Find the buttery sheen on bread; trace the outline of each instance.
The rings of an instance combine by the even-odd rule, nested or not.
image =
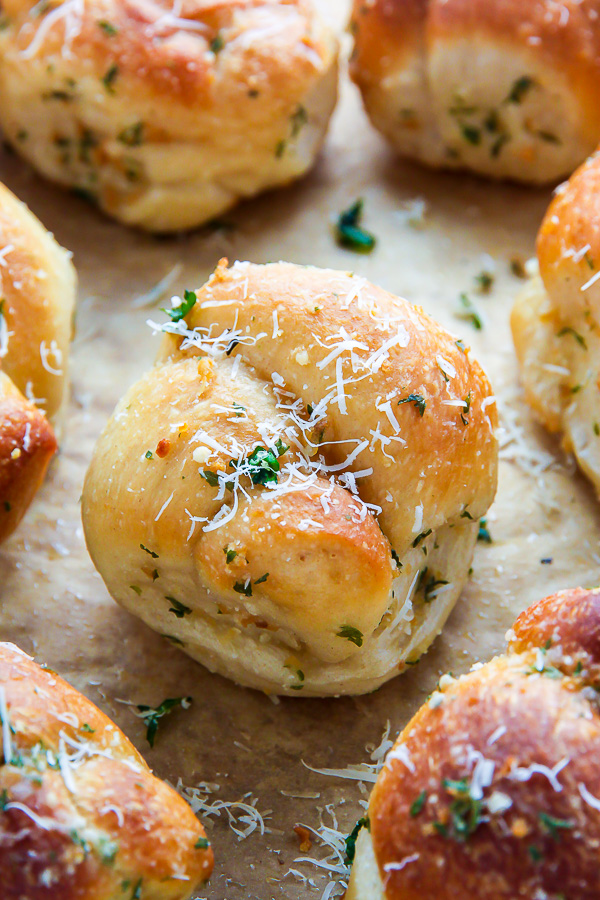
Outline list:
[[[445,675],[434,693],[406,727],[389,753],[372,795],[359,838],[346,900],[507,900],[561,897],[594,900],[600,896],[600,719],[597,688],[600,675],[600,590],[572,589],[542,600],[520,615],[508,636],[509,651],[457,680]]]
[[[600,139],[600,0],[565,0],[559,3],[548,0],[354,0],[352,26],[356,43],[350,73],[360,89],[370,119],[400,153],[435,167],[467,169],[488,176],[534,183],[550,182],[569,175],[594,149]]]
[[[11,144],[42,174],[60,184],[82,190],[107,213],[127,224],[162,233],[197,226],[219,215],[240,200],[295,180],[311,167],[322,142],[337,95],[337,41],[315,11],[312,0],[146,0],[134,3],[123,0],[61,0],[41,5],[33,0],[5,0],[0,38],[0,123]]]
[[[76,275],[68,253],[62,249],[32,213],[4,185],[0,184],[0,541],[15,528],[42,482],[47,466],[56,448],[56,439],[48,420],[56,417],[63,402],[67,383],[68,357],[76,290]]]
[[[465,348],[419,309],[352,274],[282,263],[263,266],[222,261],[205,286],[172,310],[176,321],[155,328],[166,331],[157,365],[125,394],[98,442],[83,490],[83,521],[90,554],[114,599],[210,668],[249,686],[294,696],[359,693],[372,690],[418,659],[441,629],[467,578],[479,522],[496,490],[496,411],[487,378]]]
[[[0,716],[2,724],[2,764],[0,768],[0,896],[5,900],[116,900],[121,897],[155,900],[187,900],[210,874],[214,859],[204,829],[184,800],[169,786],[155,777],[129,740],[95,705],[50,670],[44,669],[11,643],[0,646]]]
[[[559,189],[546,214],[537,239],[539,275],[531,279],[517,299],[511,315],[512,331],[526,397],[540,420],[550,431],[562,434],[564,447],[575,454],[578,464],[600,493],[600,158],[596,155],[589,160]]]

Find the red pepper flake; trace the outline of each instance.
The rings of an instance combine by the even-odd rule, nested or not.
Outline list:
[[[161,439],[158,443],[155,451],[157,456],[162,459],[166,457],[169,454],[171,446],[170,441],[166,439]]]

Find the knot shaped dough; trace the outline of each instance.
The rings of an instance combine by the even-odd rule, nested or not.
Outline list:
[[[130,884],[129,894],[159,900],[187,900],[210,874],[214,859],[203,828],[188,805],[172,788],[154,776],[139,753],[115,724],[86,698],[50,670],[45,670],[12,644],[2,643],[0,647],[0,709],[3,725],[3,747],[0,774],[2,813],[0,820],[0,881],[3,899],[24,898],[42,900],[50,895],[65,900],[113,900]]]
[[[496,485],[495,409],[486,377],[465,349],[420,310],[353,275],[282,263],[263,266],[222,261],[184,320],[162,327],[167,332],[156,367],[125,395],[99,441],[83,489],[83,518],[89,550],[113,597],[155,628],[177,639],[192,656],[243,683],[270,690],[320,694],[369,691],[418,658],[443,625],[467,577],[479,519],[492,501]]]
[[[9,141],[39,172],[56,182],[86,192],[104,211],[125,223],[153,231],[172,231],[200,225],[233,206],[237,201],[298,178],[310,168],[321,145],[337,94],[337,40],[317,15],[311,0],[60,0],[42,9],[34,1],[11,0],[4,4],[4,26],[0,33],[0,122]]]
[[[368,810],[369,829],[360,831],[347,900],[480,900],[505,900],[517,897],[576,897],[580,900],[595,900],[600,894],[600,781],[597,762],[600,749],[600,719],[597,688],[600,663],[600,590],[573,589],[542,600],[521,615],[509,633],[509,651],[459,679],[444,675],[436,692],[408,724],[387,757],[372,794]]]
[[[562,433],[564,448],[574,453],[581,468],[600,493],[600,275],[600,159],[596,154],[576,171],[570,180],[560,187],[547,212],[538,235],[537,246],[540,275],[532,278],[518,297],[512,312],[511,325],[522,379],[527,399],[542,422],[550,431]]]
[[[63,250],[35,217],[4,185],[0,184],[0,541],[15,528],[40,485],[56,446],[55,435],[43,411],[51,418],[58,414],[66,391],[69,347],[76,290],[75,272],[68,253]]]
[[[566,0],[560,3],[533,0],[354,0],[353,25],[356,43],[350,72],[361,90],[368,115],[400,153],[436,167],[469,169],[484,175],[535,183],[549,182],[569,174],[596,146],[600,138],[600,2],[596,0]]]

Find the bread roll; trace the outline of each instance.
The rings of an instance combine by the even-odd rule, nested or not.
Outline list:
[[[600,778],[597,761],[600,750],[600,718],[596,693],[600,671],[600,590],[571,589],[542,600],[521,615],[509,633],[509,651],[457,680],[444,675],[437,690],[405,728],[387,758],[370,799],[366,826],[359,833],[347,900],[506,900],[565,897],[592,900],[600,896]]]
[[[419,658],[441,629],[467,579],[480,518],[488,508],[496,490],[496,414],[488,380],[466,349],[419,309],[351,274],[281,263],[262,266],[242,262],[228,269],[224,260],[207,283],[172,314],[186,317],[162,327],[167,332],[156,366],[125,394],[98,442],[83,490],[83,522],[91,556],[114,599],[210,668],[249,686],[294,696],[358,693],[372,690]]]
[[[56,418],[66,394],[69,345],[71,335],[76,285],[75,272],[68,253],[62,249],[30,211],[4,186],[0,183],[0,541],[7,537],[17,525],[41,483],[50,460],[56,449],[56,438],[45,415]]]
[[[43,176],[84,192],[108,214],[127,224],[162,233],[197,226],[224,212],[240,200],[295,180],[310,168],[321,145],[337,94],[337,40],[316,13],[312,0],[145,0],[139,4],[121,0],[60,0],[43,7],[32,0],[4,0],[4,28],[0,33],[0,122],[10,142]]]
[[[187,900],[210,874],[214,860],[204,829],[183,799],[174,790],[153,775],[143,759],[122,732],[86,698],[51,671],[43,669],[13,644],[1,643],[0,648],[0,716],[2,721],[3,763],[0,769],[0,890],[3,900],[116,900],[121,897],[142,900]]]
[[[537,246],[540,275],[531,279],[518,298],[512,311],[511,326],[526,396],[539,419],[550,431],[562,434],[565,448],[574,453],[581,468],[600,494],[600,157],[594,156],[573,175],[569,182],[561,187],[550,206],[538,235]]]
[[[570,174],[596,146],[600,138],[600,4],[597,0],[451,0],[354,0],[352,23],[356,44],[350,73],[360,88],[370,119],[400,153],[435,167],[472,170],[483,175],[534,183],[550,182]]]
[[[45,416],[21,394],[7,375],[0,371],[0,543],[12,532],[23,516],[44,478],[49,462],[57,448],[54,433]]]

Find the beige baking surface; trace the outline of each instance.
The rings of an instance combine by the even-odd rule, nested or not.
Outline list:
[[[317,868],[293,863],[300,854],[294,823],[318,824],[318,807],[347,800],[336,810],[343,829],[349,829],[361,813],[357,783],[314,774],[301,765],[301,758],[319,768],[366,761],[365,743],[379,743],[387,718],[395,735],[445,671],[461,672],[503,646],[503,634],[517,613],[535,599],[560,588],[598,583],[600,564],[600,509],[588,484],[573,471],[555,443],[534,426],[518,389],[508,321],[512,299],[521,284],[509,271],[510,257],[532,255],[535,233],[551,194],[427,171],[395,160],[365,119],[355,90],[345,82],[325,152],[313,174],[298,186],[245,205],[226,218],[236,225],[232,232],[201,232],[175,239],[157,239],[123,230],[75,198],[40,182],[17,158],[0,154],[0,175],[73,253],[80,277],[80,303],[72,366],[73,388],[61,453],[46,484],[17,534],[0,551],[0,638],[13,641],[61,673],[119,723],[159,775],[191,786],[203,780],[221,785],[211,799],[236,800],[251,791],[274,833],[238,841],[222,815],[206,825],[215,848],[216,868],[209,886],[197,896],[226,900],[321,897],[330,879]],[[183,268],[172,290],[201,285],[222,255],[260,262],[281,259],[356,271],[419,304],[473,346],[500,398],[504,433],[498,498],[487,520],[495,543],[477,545],[473,578],[441,638],[415,670],[394,680],[374,695],[358,699],[273,701],[212,675],[111,602],[85,551],[80,522],[79,494],[94,440],[122,392],[151,365],[158,343],[145,324],[149,312],[132,303],[181,261]],[[379,243],[371,257],[358,256],[336,247],[330,229],[331,218],[358,196],[365,197],[366,225],[376,233]],[[192,709],[175,713],[159,732],[154,751],[147,746],[140,721],[117,698],[151,705],[184,693],[194,696]],[[485,252],[496,260],[497,280],[488,298],[470,293],[486,323],[481,333],[455,316],[460,292],[471,289]],[[406,203],[417,198],[426,201],[425,227],[417,230],[407,220]],[[326,14],[341,28],[347,11],[347,0],[320,0]],[[291,866],[315,879],[315,888],[286,873]],[[280,792],[321,794],[318,799],[293,799]],[[316,843],[308,855],[323,856]]]

